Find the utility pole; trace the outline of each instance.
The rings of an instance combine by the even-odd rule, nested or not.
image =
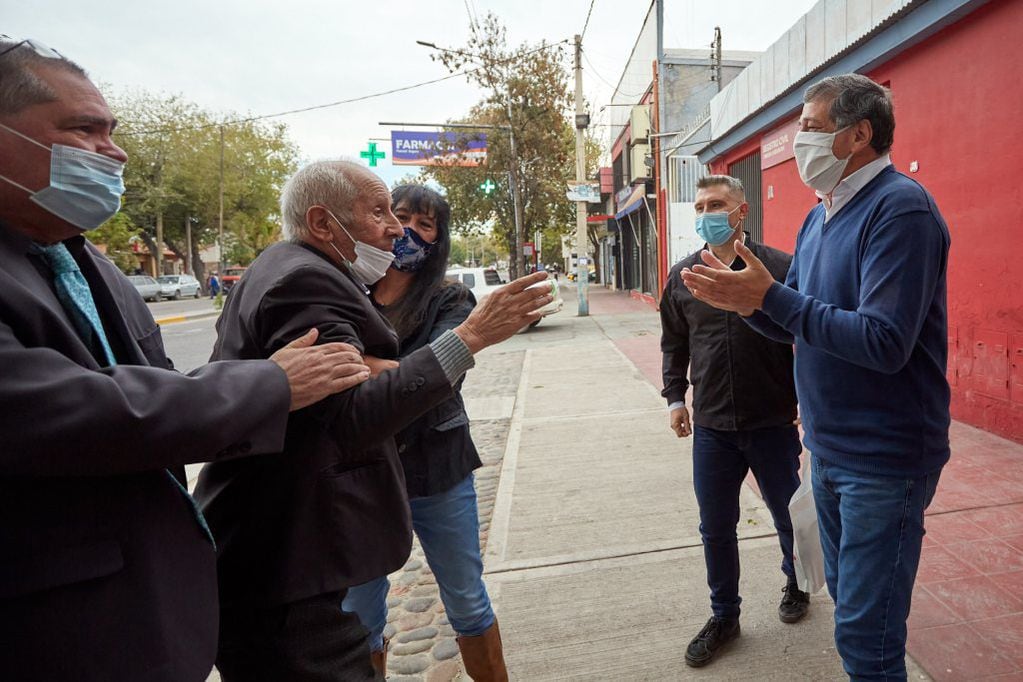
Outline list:
[[[585,182],[585,131],[589,123],[589,118],[584,111],[581,58],[582,54],[581,35],[575,35],[575,102],[576,114],[575,118],[576,138],[576,182],[581,183]],[[587,243],[587,225],[586,221],[587,201],[577,201],[576,232],[576,245],[577,260],[576,277],[578,296],[578,316],[588,316],[588,277],[589,273]]]
[[[224,227],[223,223],[224,205],[224,187],[225,183],[224,168],[224,128],[222,124],[219,129],[220,137],[219,172],[219,193],[218,231],[219,257],[218,275],[222,277],[225,269],[224,252]]]
[[[192,265],[192,241],[191,216],[186,215],[185,219],[186,245],[185,270],[187,274],[194,275],[194,271]]]
[[[506,76],[506,96],[505,100],[508,124],[510,151],[510,190],[512,195],[515,227],[514,252],[514,266],[510,275],[514,278],[524,275],[522,208],[521,198],[518,186],[517,170],[518,162],[512,114],[510,81]]]
[[[156,271],[156,276],[158,277],[163,274],[163,235],[164,231],[163,222],[163,206],[157,211],[156,222],[156,251],[155,255]]]
[[[712,52],[711,56],[713,65],[714,72],[712,76],[712,80],[716,81],[718,93],[722,90],[722,40],[720,27],[715,27],[715,31],[714,40],[712,44]]]

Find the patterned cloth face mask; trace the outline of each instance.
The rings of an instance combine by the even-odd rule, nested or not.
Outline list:
[[[432,250],[433,244],[427,242],[411,227],[406,226],[404,229],[405,235],[395,241],[392,250],[395,257],[392,267],[399,271],[411,273],[419,271],[425,264]]]

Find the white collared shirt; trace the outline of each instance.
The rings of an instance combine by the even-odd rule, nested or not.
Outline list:
[[[816,192],[817,196],[822,200],[826,208],[825,223],[829,221],[833,215],[850,202],[854,196],[883,170],[891,164],[890,154],[884,154],[842,180],[832,192],[830,198],[826,195]]]

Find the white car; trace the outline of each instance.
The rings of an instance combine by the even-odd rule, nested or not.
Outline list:
[[[162,297],[177,300],[184,296],[191,296],[198,299],[201,295],[201,285],[194,276],[186,274],[180,275],[166,275],[158,277],[157,280],[161,287],[160,293]]]
[[[160,299],[161,285],[151,277],[147,275],[132,275],[127,278],[143,298],[144,300],[158,302]]]
[[[446,278],[451,281],[460,282],[470,289],[478,302],[482,302],[483,299],[503,284],[499,273],[491,268],[451,268],[446,273]],[[555,288],[553,300],[541,309],[542,318],[558,312],[563,308],[563,301]],[[541,321],[538,319],[529,326],[534,327]]]

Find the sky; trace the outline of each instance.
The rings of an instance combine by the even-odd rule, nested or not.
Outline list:
[[[506,26],[510,45],[568,40],[582,31],[592,0],[290,0],[284,3],[261,0],[91,0],[0,0],[0,34],[40,40],[83,66],[107,94],[139,90],[180,95],[215,113],[261,115],[364,96],[447,76],[446,67],[430,58],[431,50],[416,44],[417,39],[456,49],[467,41],[470,13],[479,18],[493,11]],[[382,121],[437,122],[460,118],[483,94],[461,77],[418,88],[336,107],[281,117],[304,160],[342,156],[357,157],[371,138],[390,138],[390,129],[377,125]],[[665,48],[709,48],[715,26],[721,26],[724,49],[763,51],[813,5],[815,0],[666,0],[664,42]],[[593,114],[611,98],[651,0],[594,0],[584,38],[584,91]],[[387,156],[375,169],[388,184],[416,168],[390,166],[390,142],[379,141],[378,146]]]

